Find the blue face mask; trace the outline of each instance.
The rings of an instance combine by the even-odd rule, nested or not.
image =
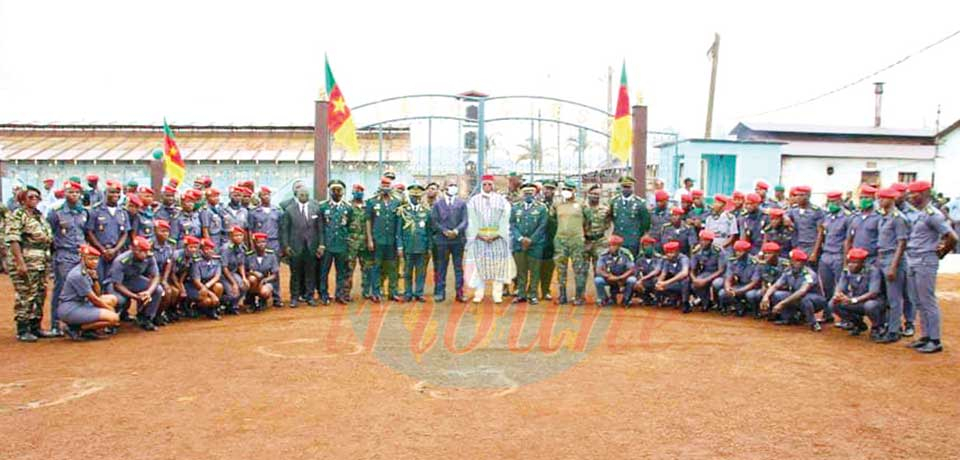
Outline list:
[[[353,200],[358,201],[363,200],[363,196],[364,196],[363,192],[353,192]]]
[[[622,189],[621,194],[622,192],[622,196],[626,197],[630,197],[633,193],[633,190],[631,189]]]
[[[532,203],[534,200],[534,196],[530,195],[525,195],[524,197],[524,201],[527,203]]]

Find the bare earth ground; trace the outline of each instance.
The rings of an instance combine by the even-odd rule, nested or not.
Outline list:
[[[285,309],[226,318],[220,322],[192,319],[149,334],[127,326],[113,339],[80,343],[58,340],[22,345],[13,340],[11,287],[5,275],[0,282],[0,297],[8,316],[0,325],[0,459],[120,458],[125,459],[283,458],[759,458],[960,458],[960,335],[960,277],[941,277],[938,288],[945,319],[945,353],[924,357],[897,344],[880,346],[831,328],[818,336],[800,327],[782,328],[749,319],[648,308],[620,309],[492,306],[465,307],[452,303],[414,307],[398,305]]]

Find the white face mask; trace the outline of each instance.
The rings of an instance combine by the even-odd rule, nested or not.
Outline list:
[[[448,186],[446,189],[446,194],[449,196],[456,196],[458,192],[458,187],[456,186]]]
[[[568,190],[563,190],[562,192],[561,190],[561,195],[564,200],[568,200],[573,197],[573,192]]]

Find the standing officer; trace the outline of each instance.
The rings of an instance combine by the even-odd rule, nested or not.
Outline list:
[[[404,301],[408,302],[414,299],[421,302],[426,300],[423,295],[426,272],[426,258],[429,253],[430,247],[432,225],[431,220],[431,211],[421,202],[424,194],[424,188],[418,184],[411,184],[407,189],[410,203],[398,209],[399,221],[396,237],[397,241],[398,254],[404,261],[404,284],[405,290]]]
[[[660,242],[661,246],[665,251],[665,246],[670,242],[677,242],[680,252],[685,255],[689,254],[692,247],[696,244],[697,234],[693,227],[683,221],[684,211],[680,208],[672,208],[670,221],[661,228],[660,234],[661,238]]]
[[[195,210],[195,204],[201,198],[201,193],[194,189],[189,189],[183,193],[181,200],[181,209],[170,223],[171,225],[171,232],[170,241],[179,248],[183,248],[185,236],[202,237],[202,227],[200,218],[198,214]]]
[[[666,294],[677,296],[677,307],[688,308],[690,284],[689,277],[689,258],[680,251],[682,245],[677,241],[671,241],[663,245],[665,256],[661,263],[661,270],[655,290],[660,296],[661,306],[667,306]]]
[[[868,251],[856,247],[848,250],[846,266],[837,281],[835,290],[829,303],[831,310],[837,311],[839,315],[849,326],[850,336],[857,336],[868,329],[863,320],[864,316],[869,316],[873,330],[871,336],[877,338],[880,333],[883,315],[881,293],[881,273],[874,265],[866,264],[865,260],[868,256]]]
[[[621,236],[624,240],[623,246],[630,251],[635,258],[639,251],[640,237],[650,229],[650,216],[645,201],[641,198],[634,195],[633,191],[635,180],[627,175],[620,178],[621,194],[613,199],[610,204],[611,216],[613,223],[613,233]]]
[[[117,256],[111,266],[109,276],[106,282],[108,293],[115,295],[118,300],[118,310],[126,312],[131,301],[137,304],[137,323],[140,328],[147,331],[156,331],[157,328],[153,321],[157,313],[163,294],[163,290],[160,286],[160,275],[155,258],[152,253],[152,242],[142,237],[138,237],[131,243],[131,249],[124,252]]]
[[[101,253],[101,262],[98,271],[99,279],[103,280],[107,279],[107,274],[114,260],[127,244],[129,226],[128,215],[125,211],[119,208],[118,203],[121,185],[113,180],[107,181],[106,194],[104,201],[90,210],[85,229],[88,243],[98,249]],[[126,311],[121,311],[122,319],[127,319]]]
[[[712,244],[719,250],[726,248],[732,244],[739,234],[737,219],[733,213],[725,211],[725,207],[729,200],[725,195],[717,194],[714,198],[711,208],[711,213],[705,217],[703,228],[712,232],[715,236]]]
[[[358,265],[360,269],[361,283],[361,291],[363,299],[369,299],[372,295],[372,282],[370,278],[373,262],[372,253],[366,248],[366,228],[367,216],[364,201],[364,187],[360,184],[354,184],[352,188],[352,199],[350,204],[352,209],[352,217],[349,228],[349,249],[348,253],[349,271],[346,290],[347,300],[351,298],[353,274]]]
[[[794,231],[792,246],[802,250],[808,257],[808,263],[816,270],[819,262],[824,233],[823,222],[824,217],[822,209],[809,202],[811,187],[803,185],[795,188],[796,206],[790,208],[787,215],[792,224]]]
[[[691,274],[692,290],[697,299],[683,306],[683,313],[689,313],[694,303],[700,304],[703,311],[708,311],[712,304],[711,299],[718,296],[723,287],[723,277],[726,264],[725,258],[720,249],[714,245],[715,234],[706,228],[699,233],[700,243],[692,250],[691,267]]]
[[[155,220],[153,207],[142,197],[152,195],[152,190],[149,194],[145,192],[150,189],[146,187],[141,187],[141,192],[137,194],[131,194],[127,200],[130,225],[130,231],[129,240],[137,236],[142,236],[148,239],[153,239],[155,234]]]
[[[849,232],[847,247],[854,247],[867,250],[868,254],[866,261],[866,265],[874,265],[876,260],[877,252],[877,244],[879,232],[879,227],[882,216],[875,212],[874,199],[876,195],[877,189],[868,185],[862,185],[860,195],[860,211],[850,219]]]
[[[755,193],[747,194],[744,210],[738,223],[739,235],[739,239],[746,241],[751,243],[751,253],[755,255],[760,252],[763,241],[763,233],[762,231],[764,223],[763,200],[761,196]]]
[[[513,205],[510,220],[511,244],[513,251],[513,255],[517,268],[517,295],[513,303],[518,303],[527,301],[534,305],[538,303],[537,292],[540,282],[541,270],[546,246],[548,218],[549,212],[545,204],[535,200],[534,194],[536,190],[536,186],[530,182],[522,186],[523,198],[521,202]]]
[[[812,331],[821,332],[821,327],[815,316],[816,312],[826,307],[826,300],[817,291],[818,281],[816,272],[808,266],[808,255],[801,249],[795,248],[790,252],[791,266],[781,276],[764,294],[761,304],[761,310],[770,310],[771,315],[780,317],[774,324],[783,325],[790,324],[798,310],[802,311],[805,319]]]
[[[203,238],[207,238],[214,242],[218,248],[224,243],[224,226],[220,206],[220,191],[215,188],[210,188],[205,191],[206,199],[206,204],[201,210],[199,215],[201,223]]]
[[[838,191],[827,192],[827,212],[824,217],[823,225],[824,229],[824,236],[822,246],[822,255],[818,269],[818,273],[821,284],[822,291],[825,297],[832,296],[834,292],[837,280],[842,272],[844,264],[844,255],[849,247],[848,237],[851,221],[854,217],[851,212],[842,206],[842,194]],[[824,315],[825,319],[829,319],[835,313],[829,303]],[[841,321],[835,324],[839,327],[846,325]]]
[[[93,207],[100,203],[104,200],[104,193],[98,189],[99,176],[95,174],[88,174],[86,177],[89,188],[84,194],[83,199],[83,204],[88,207]]]
[[[878,195],[881,207],[878,212],[883,216],[879,226],[877,267],[884,277],[885,295],[889,310],[886,321],[887,325],[885,334],[876,341],[880,343],[892,343],[900,340],[903,331],[904,299],[906,295],[907,275],[906,260],[904,256],[910,233],[910,226],[905,216],[896,206],[895,200],[901,195],[892,188],[879,190]],[[907,322],[906,327],[912,329],[914,324]]]
[[[25,342],[34,342],[39,338],[53,337],[40,329],[45,300],[50,254],[50,245],[53,238],[50,225],[37,209],[41,199],[41,191],[34,186],[28,186],[18,196],[20,206],[6,218],[4,239],[9,246],[6,262],[16,294],[14,307],[17,330],[17,340]]]
[[[741,240],[734,243],[734,252],[726,264],[725,274],[722,287],[719,291],[718,296],[721,314],[726,315],[730,310],[731,303],[736,302],[735,312],[738,317],[742,317],[745,312],[745,307],[751,303],[748,294],[760,285],[760,274],[757,266],[750,254],[751,243]]]
[[[345,185],[342,181],[335,179],[329,183],[330,193],[330,199],[322,201],[319,206],[321,232],[323,239],[317,249],[317,254],[320,259],[317,283],[321,305],[330,305],[330,298],[328,289],[330,269],[335,264],[336,274],[336,280],[334,296],[336,301],[343,304],[347,303],[346,298],[348,294],[347,285],[347,278],[352,272],[348,273],[349,240],[350,226],[353,219],[353,207],[344,200]]]
[[[662,190],[657,190],[654,194],[655,204],[650,213],[651,225],[648,234],[659,242],[661,236],[660,232],[664,225],[669,222],[671,209],[668,205],[669,198],[669,194]]]
[[[595,267],[601,253],[605,251],[608,245],[607,232],[611,226],[610,213],[610,209],[608,205],[601,202],[601,195],[602,187],[598,184],[594,184],[589,189],[587,193],[587,205],[585,209],[586,228],[584,254],[585,260],[589,267]]]
[[[266,245],[278,260],[283,255],[280,243],[280,222],[282,218],[282,210],[271,206],[272,192],[267,186],[261,186],[258,195],[260,205],[248,211],[248,226],[249,232],[267,234]],[[279,271],[277,276],[272,277],[269,281],[272,287],[271,293],[274,305],[282,306]],[[253,243],[251,233],[251,244]]]
[[[309,191],[305,188],[298,188],[295,202],[290,203],[284,211],[283,219],[281,223],[281,243],[290,261],[290,288],[291,308],[296,308],[299,302],[307,302],[310,306],[315,305],[312,295],[315,289],[315,278],[316,250],[322,235],[318,217],[319,211],[316,204],[309,199]]]
[[[463,291],[464,276],[463,271],[463,258],[466,240],[465,235],[468,223],[467,216],[466,202],[457,196],[458,188],[455,181],[451,179],[446,182],[445,196],[437,201],[431,210],[431,223],[434,228],[434,237],[437,250],[437,257],[434,261],[436,276],[434,302],[441,302],[445,301],[447,269],[451,259],[453,264],[455,279],[455,293],[457,302],[465,302],[466,298]]]
[[[80,184],[75,182],[67,182],[65,189],[65,201],[50,210],[47,217],[53,236],[53,260],[54,284],[51,302],[51,334],[60,335],[58,308],[60,295],[69,272],[80,263],[80,246],[85,243],[84,231],[88,215],[87,210],[83,208],[80,199],[82,188]]]
[[[542,182],[542,194],[541,201],[546,206],[548,213],[543,253],[540,261],[539,284],[540,298],[546,300],[552,300],[550,286],[553,278],[553,274],[555,266],[554,260],[555,250],[554,242],[558,227],[558,221],[554,206],[556,189],[558,184],[554,179],[547,179]]]
[[[249,209],[242,204],[242,200],[244,195],[245,188],[237,186],[231,186],[229,189],[229,202],[227,206],[221,206],[221,215],[223,219],[223,225],[225,237],[229,229],[238,226],[245,231],[247,230],[249,221]]]
[[[164,185],[162,190],[161,199],[161,205],[155,214],[155,218],[173,222],[180,211],[176,204],[177,189],[170,185]]]
[[[559,290],[558,300],[560,305],[564,305],[568,302],[566,286],[567,282],[567,269],[571,264],[574,272],[575,290],[574,305],[578,306],[583,305],[588,271],[587,261],[584,257],[585,239],[585,234],[587,223],[586,207],[575,198],[576,183],[569,179],[564,182],[561,194],[562,201],[555,203],[553,212],[557,222],[557,228],[554,240],[554,263],[557,270]]]
[[[906,248],[908,279],[907,292],[919,312],[923,335],[917,340],[908,345],[921,353],[935,353],[943,350],[940,340],[940,310],[935,290],[939,260],[952,251],[957,242],[957,234],[953,231],[945,217],[931,202],[931,184],[926,181],[917,181],[910,184],[908,190],[911,194],[914,207],[918,210],[918,217],[912,226],[910,235]]]
[[[378,302],[382,300],[382,292],[383,282],[387,279],[390,299],[396,302],[400,301],[398,285],[396,238],[398,222],[398,210],[402,203],[392,195],[392,180],[385,175],[381,180],[378,195],[370,198],[366,203],[367,225],[366,231],[367,249],[373,253],[374,263],[371,278],[373,285],[372,301]]]
[[[637,281],[635,274],[635,266],[633,262],[633,257],[629,250],[622,247],[623,238],[618,235],[614,234],[610,236],[608,249],[600,255],[595,270],[596,274],[594,280],[597,296],[596,301],[598,305],[606,306],[617,304],[617,295],[622,289],[623,295],[622,303],[626,308],[630,305],[635,285]]]
[[[779,203],[773,199],[769,198],[767,194],[769,190],[769,184],[762,180],[758,180],[755,187],[755,192],[761,199],[759,205],[760,211],[765,211],[771,208],[776,208],[781,207]],[[755,246],[760,243],[754,244]]]

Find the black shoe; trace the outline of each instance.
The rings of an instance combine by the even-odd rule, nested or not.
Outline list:
[[[894,332],[889,332],[879,337],[875,342],[877,343],[886,344],[893,343],[899,341],[901,337],[900,333]]]
[[[118,328],[114,326],[109,326],[104,328],[103,327],[103,331],[104,335],[110,336],[115,335],[118,333]]]
[[[584,299],[581,297],[575,297],[572,303],[573,306],[583,306],[585,303]]]
[[[209,309],[207,313],[207,317],[210,319],[219,321],[220,319],[221,321],[221,317],[217,309]]]
[[[773,323],[776,325],[781,326],[785,326],[790,324],[790,322],[789,320],[781,319],[776,319]]]
[[[65,335],[70,339],[74,341],[80,341],[85,340],[83,336],[83,332],[79,326],[68,325],[64,330]]]
[[[441,303],[445,301],[445,297],[442,295],[435,295],[433,299],[434,302],[437,303]]]
[[[296,299],[292,299],[289,306],[291,307],[289,308],[298,308],[299,305],[297,300]]]
[[[910,322],[906,322],[903,330],[902,335],[905,337],[911,337],[915,335],[915,328],[914,324]]]
[[[860,334],[868,329],[867,325],[863,323],[859,323],[855,324],[851,324],[851,326],[848,330],[849,336],[859,336]]]
[[[239,309],[235,307],[231,307],[226,310],[226,314],[232,315],[235,316],[239,315],[240,313]]]
[[[139,327],[145,331],[155,331],[159,329],[154,325],[152,321],[148,319],[138,319],[137,322],[138,327]]]
[[[426,302],[426,298],[423,296],[416,296],[415,299],[416,301],[421,302]]]
[[[411,302],[413,299],[413,297],[411,296],[407,296],[405,295],[402,300],[402,302],[407,303]]]
[[[513,300],[512,303],[524,303],[528,300],[525,297],[517,295]]]
[[[312,298],[310,298],[305,300],[308,306],[312,307],[316,307],[318,306],[317,301]]]
[[[943,348],[942,345],[931,340],[924,345],[915,349],[917,352],[927,354],[942,352]]]
[[[394,295],[390,297],[390,299],[391,301],[399,303],[403,302],[403,299],[398,295]]]
[[[568,299],[566,295],[561,293],[558,297],[558,304],[561,305],[565,305],[568,303]]]
[[[90,330],[85,331],[81,332],[80,336],[82,340],[99,340],[104,339],[94,331]]]
[[[321,297],[320,302],[322,305],[327,306],[331,303],[329,297],[323,296],[325,297]]]
[[[682,310],[681,310],[683,314],[687,314],[691,313],[692,309],[692,308],[689,303],[683,306]]]
[[[918,339],[913,341],[906,345],[909,348],[917,349],[922,347],[926,345],[930,340],[928,337],[921,337]]]

